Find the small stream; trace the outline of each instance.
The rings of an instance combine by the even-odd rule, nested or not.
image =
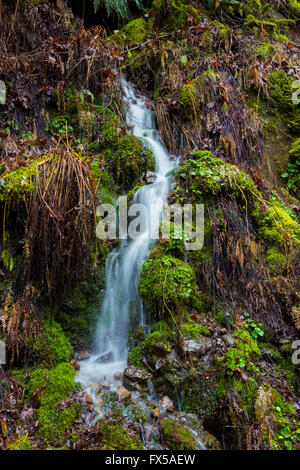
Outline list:
[[[95,352],[89,360],[82,362],[78,378],[83,386],[92,383],[102,377],[111,377],[118,372],[123,372],[127,365],[128,349],[127,351],[128,331],[131,310],[137,312],[141,326],[145,323],[143,303],[138,293],[138,287],[139,277],[142,265],[149,255],[151,246],[150,217],[152,230],[159,227],[163,208],[169,188],[169,179],[166,175],[175,167],[175,162],[170,159],[168,154],[161,142],[155,126],[155,119],[154,114],[145,104],[145,99],[137,96],[132,86],[123,80],[124,101],[126,109],[126,120],[128,125],[132,127],[132,134],[144,140],[145,144],[150,147],[154,155],[156,164],[155,171],[155,183],[145,185],[138,189],[133,198],[133,203],[142,204],[147,208],[149,217],[143,230],[136,239],[122,241],[119,247],[110,253],[106,262],[106,286],[95,337]],[[106,356],[107,360],[99,363],[95,362],[99,356]],[[151,204],[155,204],[155,212],[151,214]]]
[[[118,248],[111,252],[107,258],[106,265],[106,286],[95,337],[95,347],[94,352],[90,358],[80,362],[80,369],[77,376],[77,381],[81,383],[92,401],[99,415],[108,420],[111,412],[109,405],[107,408],[105,401],[108,393],[124,390],[122,374],[127,366],[128,352],[128,332],[131,314],[138,316],[140,326],[146,323],[142,299],[138,296],[138,288],[139,278],[142,265],[149,255],[153,244],[150,234],[159,229],[164,204],[166,203],[170,182],[170,174],[176,165],[163,146],[155,126],[155,117],[153,112],[147,107],[145,98],[137,96],[132,86],[123,80],[123,97],[127,123],[132,129],[132,133],[143,140],[152,151],[155,158],[155,178],[153,183],[142,186],[137,190],[133,197],[132,203],[144,205],[147,209],[148,218],[142,230],[135,239],[122,240]],[[145,448],[162,448],[159,442],[159,424],[153,420],[153,409],[159,407],[159,412],[163,414],[167,412],[158,402],[152,382],[148,379],[147,388],[147,397],[138,390],[131,392],[131,403],[137,404],[149,414],[148,424],[141,426],[140,432]],[[122,416],[125,423],[132,407],[125,405],[121,399]],[[183,413],[173,412],[179,419],[183,419],[186,425],[189,424]],[[199,448],[204,449],[202,442],[198,439]],[[155,203],[155,212],[150,210]],[[179,398],[179,411],[182,404]]]

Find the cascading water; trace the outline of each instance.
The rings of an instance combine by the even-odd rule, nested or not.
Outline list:
[[[133,197],[133,203],[143,204],[149,215],[140,234],[134,240],[124,240],[118,249],[114,251],[108,256],[106,264],[106,287],[96,334],[96,350],[94,355],[88,360],[81,363],[78,379],[83,385],[89,385],[99,381],[102,377],[110,377],[117,372],[122,372],[127,365],[127,346],[129,319],[132,311],[138,312],[141,325],[144,321],[143,314],[143,304],[138,294],[138,287],[139,277],[142,265],[149,254],[151,245],[151,237],[150,230],[157,230],[160,223],[163,206],[166,201],[169,185],[168,173],[174,168],[175,164],[171,159],[161,143],[155,127],[155,120],[152,111],[146,107],[145,99],[137,97],[133,89],[127,82],[123,80],[124,99],[126,106],[126,114],[127,124],[132,126],[132,131],[135,136],[142,138],[152,151],[156,162],[155,174],[156,178],[154,183],[140,187]],[[100,356],[105,359],[98,364],[97,359]],[[155,207],[155,211],[151,211],[151,205]]]

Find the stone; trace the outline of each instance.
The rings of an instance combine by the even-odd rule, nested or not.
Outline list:
[[[160,415],[160,409],[158,408],[154,408],[153,410],[153,414],[157,417],[161,416]]]
[[[182,345],[184,352],[188,352],[196,354],[203,355],[210,350],[212,346],[211,339],[208,338],[204,336],[201,336],[196,340],[186,338]]]
[[[100,384],[101,387],[106,390],[109,390],[111,386],[109,382],[107,380],[103,380]]]
[[[121,372],[117,372],[114,374],[114,378],[118,380],[120,380],[122,376],[122,373]]]
[[[83,361],[89,359],[91,357],[90,353],[89,353],[86,351],[81,351],[77,353],[76,354],[76,360],[79,361]]]
[[[148,184],[154,183],[156,181],[157,177],[155,172],[149,171],[146,174],[146,180]]]
[[[159,403],[159,407],[165,410],[172,410],[174,409],[174,405],[171,399],[167,396],[163,396],[163,398],[157,403]]]
[[[126,389],[126,388],[121,385],[117,387],[118,394],[119,396],[119,400],[123,402],[125,404],[130,404],[131,400],[131,392]]]
[[[103,392],[103,390],[101,386],[98,386],[96,390],[96,394],[97,396],[102,394]]]
[[[86,398],[85,399],[87,404],[90,405],[93,403],[93,399],[92,399],[91,395],[86,395]]]
[[[151,378],[151,374],[147,372],[146,371],[133,366],[130,366],[125,369],[124,374],[124,378],[127,379],[132,382],[145,383]]]
[[[222,338],[227,345],[227,346],[232,347],[234,344],[235,339],[233,335],[229,333],[227,334],[225,334]]]
[[[111,350],[110,352],[100,355],[94,362],[101,364],[107,363],[111,362],[113,358],[113,354]]]

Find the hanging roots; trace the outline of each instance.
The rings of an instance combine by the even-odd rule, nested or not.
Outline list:
[[[7,353],[11,364],[21,358],[23,363],[27,361],[27,353],[30,348],[30,344],[37,336],[41,330],[41,323],[36,319],[35,310],[30,298],[35,291],[31,286],[26,286],[22,297],[15,302],[10,293],[8,293],[0,316],[0,330],[6,343]]]
[[[26,254],[27,258],[26,281],[37,286],[51,299],[51,295],[61,292],[62,288],[69,289],[73,282],[83,278],[90,263],[92,249],[95,245],[95,235],[96,195],[97,189],[94,184],[87,164],[68,146],[64,150],[56,151],[42,166],[37,175],[36,188],[30,203],[28,219],[26,230]]]

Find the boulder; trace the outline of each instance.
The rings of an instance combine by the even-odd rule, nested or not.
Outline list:
[[[158,405],[159,403],[159,408],[165,410],[165,411],[169,410],[173,410],[174,409],[174,405],[171,399],[167,396],[163,396],[161,400],[159,400]]]
[[[189,352],[198,355],[203,355],[210,350],[212,346],[212,342],[211,339],[204,336],[200,336],[197,340],[186,338],[185,337],[182,343],[182,348],[184,352]]]
[[[101,364],[102,363],[107,363],[111,362],[113,358],[113,354],[111,350],[110,352],[100,355],[94,362]]]
[[[129,380],[130,382],[141,383],[145,383],[145,385],[150,378],[151,378],[151,374],[146,371],[133,366],[130,366],[125,369],[124,374],[124,379]]]

